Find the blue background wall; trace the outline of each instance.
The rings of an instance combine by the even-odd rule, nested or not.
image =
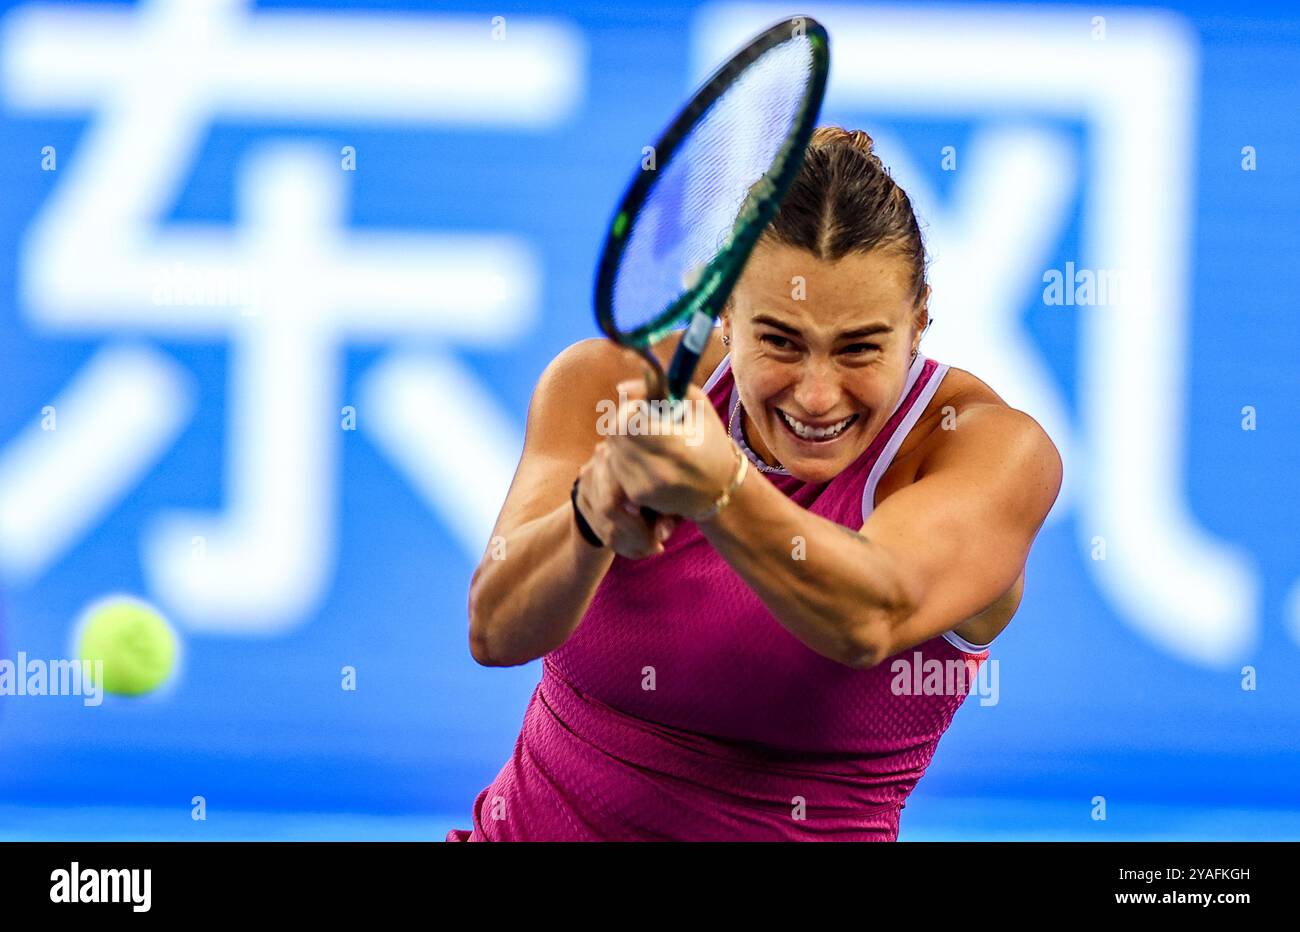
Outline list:
[[[0,521],[0,577],[4,582],[0,656],[65,657],[78,614],[105,593],[126,592],[156,602],[177,627],[185,656],[175,684],[161,696],[88,708],[76,697],[0,697],[0,830],[24,837],[66,832],[161,835],[189,832],[191,797],[205,796],[211,812],[368,813],[468,826],[471,800],[508,757],[539,668],[479,669],[467,653],[466,588],[519,448],[528,396],[542,367],[568,343],[592,335],[590,276],[610,209],[646,145],[702,72],[718,8],[677,4],[322,4],[259,3],[234,18],[310,14],[347,40],[344,11],[381,26],[411,15],[429,32],[468,29],[466,84],[500,71],[499,50],[527,42],[563,76],[552,101],[525,101],[522,116],[445,117],[433,103],[455,92],[410,92],[423,117],[366,114],[365,78],[340,62],[334,96],[362,101],[350,112],[316,108],[199,105],[186,153],[142,147],[135,159],[155,160],[120,188],[134,191],[160,172],[180,173],[161,213],[143,219],[142,234],[165,250],[175,230],[241,228],[241,172],[278,144],[298,143],[336,169],[343,146],[355,147],[357,170],[336,173],[345,234],[505,236],[521,258],[501,279],[524,296],[472,337],[435,318],[385,329],[345,328],[322,356],[326,388],[307,396],[331,460],[310,482],[322,512],[318,584],[305,569],[294,606],[226,625],[163,588],[149,543],[158,517],[175,512],[221,513],[236,492],[231,456],[237,442],[280,449],[294,433],[251,425],[231,403],[245,360],[221,331],[182,316],[160,329],[116,296],[100,316],[95,280],[113,268],[76,258],[75,244],[34,234],[92,157],[93,133],[120,117],[101,107],[54,106],[31,89],[41,71],[21,59],[53,53],[23,27],[31,6],[0,6],[0,474],[52,404],[70,428],[66,392],[105,349],[131,348],[175,389],[152,412],[177,426],[55,552],[36,559],[29,537]],[[1185,342],[1155,343],[1120,322],[1109,345],[1081,336],[1090,310],[1044,304],[1042,272],[1088,262],[1097,222],[1088,205],[1108,180],[1092,151],[1093,118],[1051,112],[1013,94],[972,108],[858,104],[833,92],[822,120],[868,129],[897,173],[927,189],[918,206],[958,210],[962,170],[943,170],[942,147],[965,154],[983,129],[1011,121],[1077,156],[1046,256],[1028,258],[995,300],[1018,321],[1079,442],[1067,466],[1078,486],[1042,533],[1031,557],[1024,605],[993,651],[1001,669],[998,704],[964,706],[907,811],[939,837],[988,834],[1012,817],[999,800],[1051,801],[1028,823],[1047,836],[1088,836],[1092,797],[1108,799],[1109,831],[1177,835],[1188,813],[1210,808],[1300,810],[1300,576],[1296,351],[1300,146],[1294,120],[1300,76],[1300,18],[1281,12],[1226,13],[1200,5],[1166,8],[1055,7],[1085,42],[1124,42],[1125,16],[1154,14],[1190,58],[1189,146],[1158,153],[1153,164],[1184,166],[1189,216],[1175,243],[1186,261]],[[1143,426],[1183,438],[1168,467],[1193,525],[1240,556],[1246,587],[1225,583],[1224,596],[1245,604],[1245,634],[1215,658],[1198,657],[1140,623],[1122,580],[1107,587],[1092,541],[1110,532],[1084,516],[1109,487],[1088,481],[1099,427],[1081,414],[1083,374],[1101,352],[1117,374],[1173,352],[1185,377],[1166,415]],[[375,410],[421,396],[379,391],[399,361],[408,373],[457,373],[475,386],[471,413],[491,412],[502,426],[491,462],[404,459],[393,450],[429,432],[427,451],[454,447],[455,418],[440,410]],[[927,352],[964,365],[941,349],[966,298],[952,286],[937,304]],[[132,95],[143,123],[167,118],[149,96],[177,83],[185,58]],[[1113,546],[1107,558],[1178,580],[1164,553]],[[1203,826],[1202,834],[1295,833],[1281,817]],[[483,476],[477,505],[438,500],[427,487]],[[81,806],[139,807],[137,817],[90,816],[60,830],[58,813]],[[1026,25],[1020,37],[1031,51],[1042,10],[1026,5],[996,8]],[[978,17],[992,8],[920,4],[903,10]],[[114,193],[111,175],[87,175],[91,199]],[[447,244],[415,239],[412,268]],[[1017,373],[981,370],[969,367],[1001,392]],[[289,64],[310,58],[310,34],[284,53]],[[132,232],[110,226],[97,231],[105,251]],[[975,84],[1012,66],[991,54]],[[311,189],[310,155],[289,164]],[[343,405],[354,406],[359,429],[340,430]],[[57,171],[41,171],[42,147],[56,149]],[[1097,13],[1108,16],[1107,38],[1089,37]],[[273,84],[244,92],[243,101],[280,94]],[[356,668],[357,690],[340,688],[342,667]],[[110,437],[122,411],[96,413]],[[812,9],[837,35],[835,7]],[[1242,170],[1242,147],[1255,146],[1257,169]],[[65,301],[58,283],[72,278],[84,288]],[[73,200],[70,215],[112,215]],[[448,294],[493,283],[445,281]],[[492,16],[504,16],[505,39],[492,39]],[[1242,430],[1244,407],[1255,407],[1256,430]],[[128,26],[137,6],[109,5]],[[1243,690],[1243,667],[1254,668],[1258,688]],[[416,304],[421,286],[396,284]],[[1011,398],[1036,416],[1036,398]],[[76,15],[80,5],[40,4]]]

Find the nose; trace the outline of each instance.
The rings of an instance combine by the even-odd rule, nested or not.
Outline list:
[[[811,418],[818,418],[833,412],[842,394],[837,375],[829,361],[825,362],[810,359],[805,366],[794,392],[794,398],[802,413]]]

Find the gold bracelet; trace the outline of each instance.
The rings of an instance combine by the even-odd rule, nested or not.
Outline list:
[[[714,503],[708,511],[688,517],[697,524],[712,519],[728,504],[739,488],[747,473],[749,462],[748,458],[734,441],[730,441],[738,459],[738,463],[736,471],[729,486]]]

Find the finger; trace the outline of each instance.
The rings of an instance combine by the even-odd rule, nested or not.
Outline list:
[[[616,537],[611,547],[617,554],[625,558],[636,560],[645,559],[659,554],[664,551],[663,544],[656,542],[647,543],[640,537],[627,538]]]
[[[606,466],[611,481],[617,486],[624,497],[637,502],[638,493],[654,484],[654,467],[645,459],[645,451],[639,450],[632,444],[612,446]]]
[[[641,559],[662,551],[662,544],[653,537],[649,527],[643,519],[621,513],[610,520],[610,547],[621,555],[633,559]]]
[[[603,463],[598,463],[592,471],[588,488],[589,501],[584,502],[583,510],[597,535],[618,554],[631,558],[642,558],[662,549],[654,538],[652,530],[641,516],[639,507],[629,499]]]

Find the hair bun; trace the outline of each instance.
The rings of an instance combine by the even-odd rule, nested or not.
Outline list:
[[[815,128],[809,144],[812,147],[821,147],[845,145],[865,155],[874,155],[873,148],[874,143],[870,135],[862,130],[849,130],[839,126],[826,125]]]

